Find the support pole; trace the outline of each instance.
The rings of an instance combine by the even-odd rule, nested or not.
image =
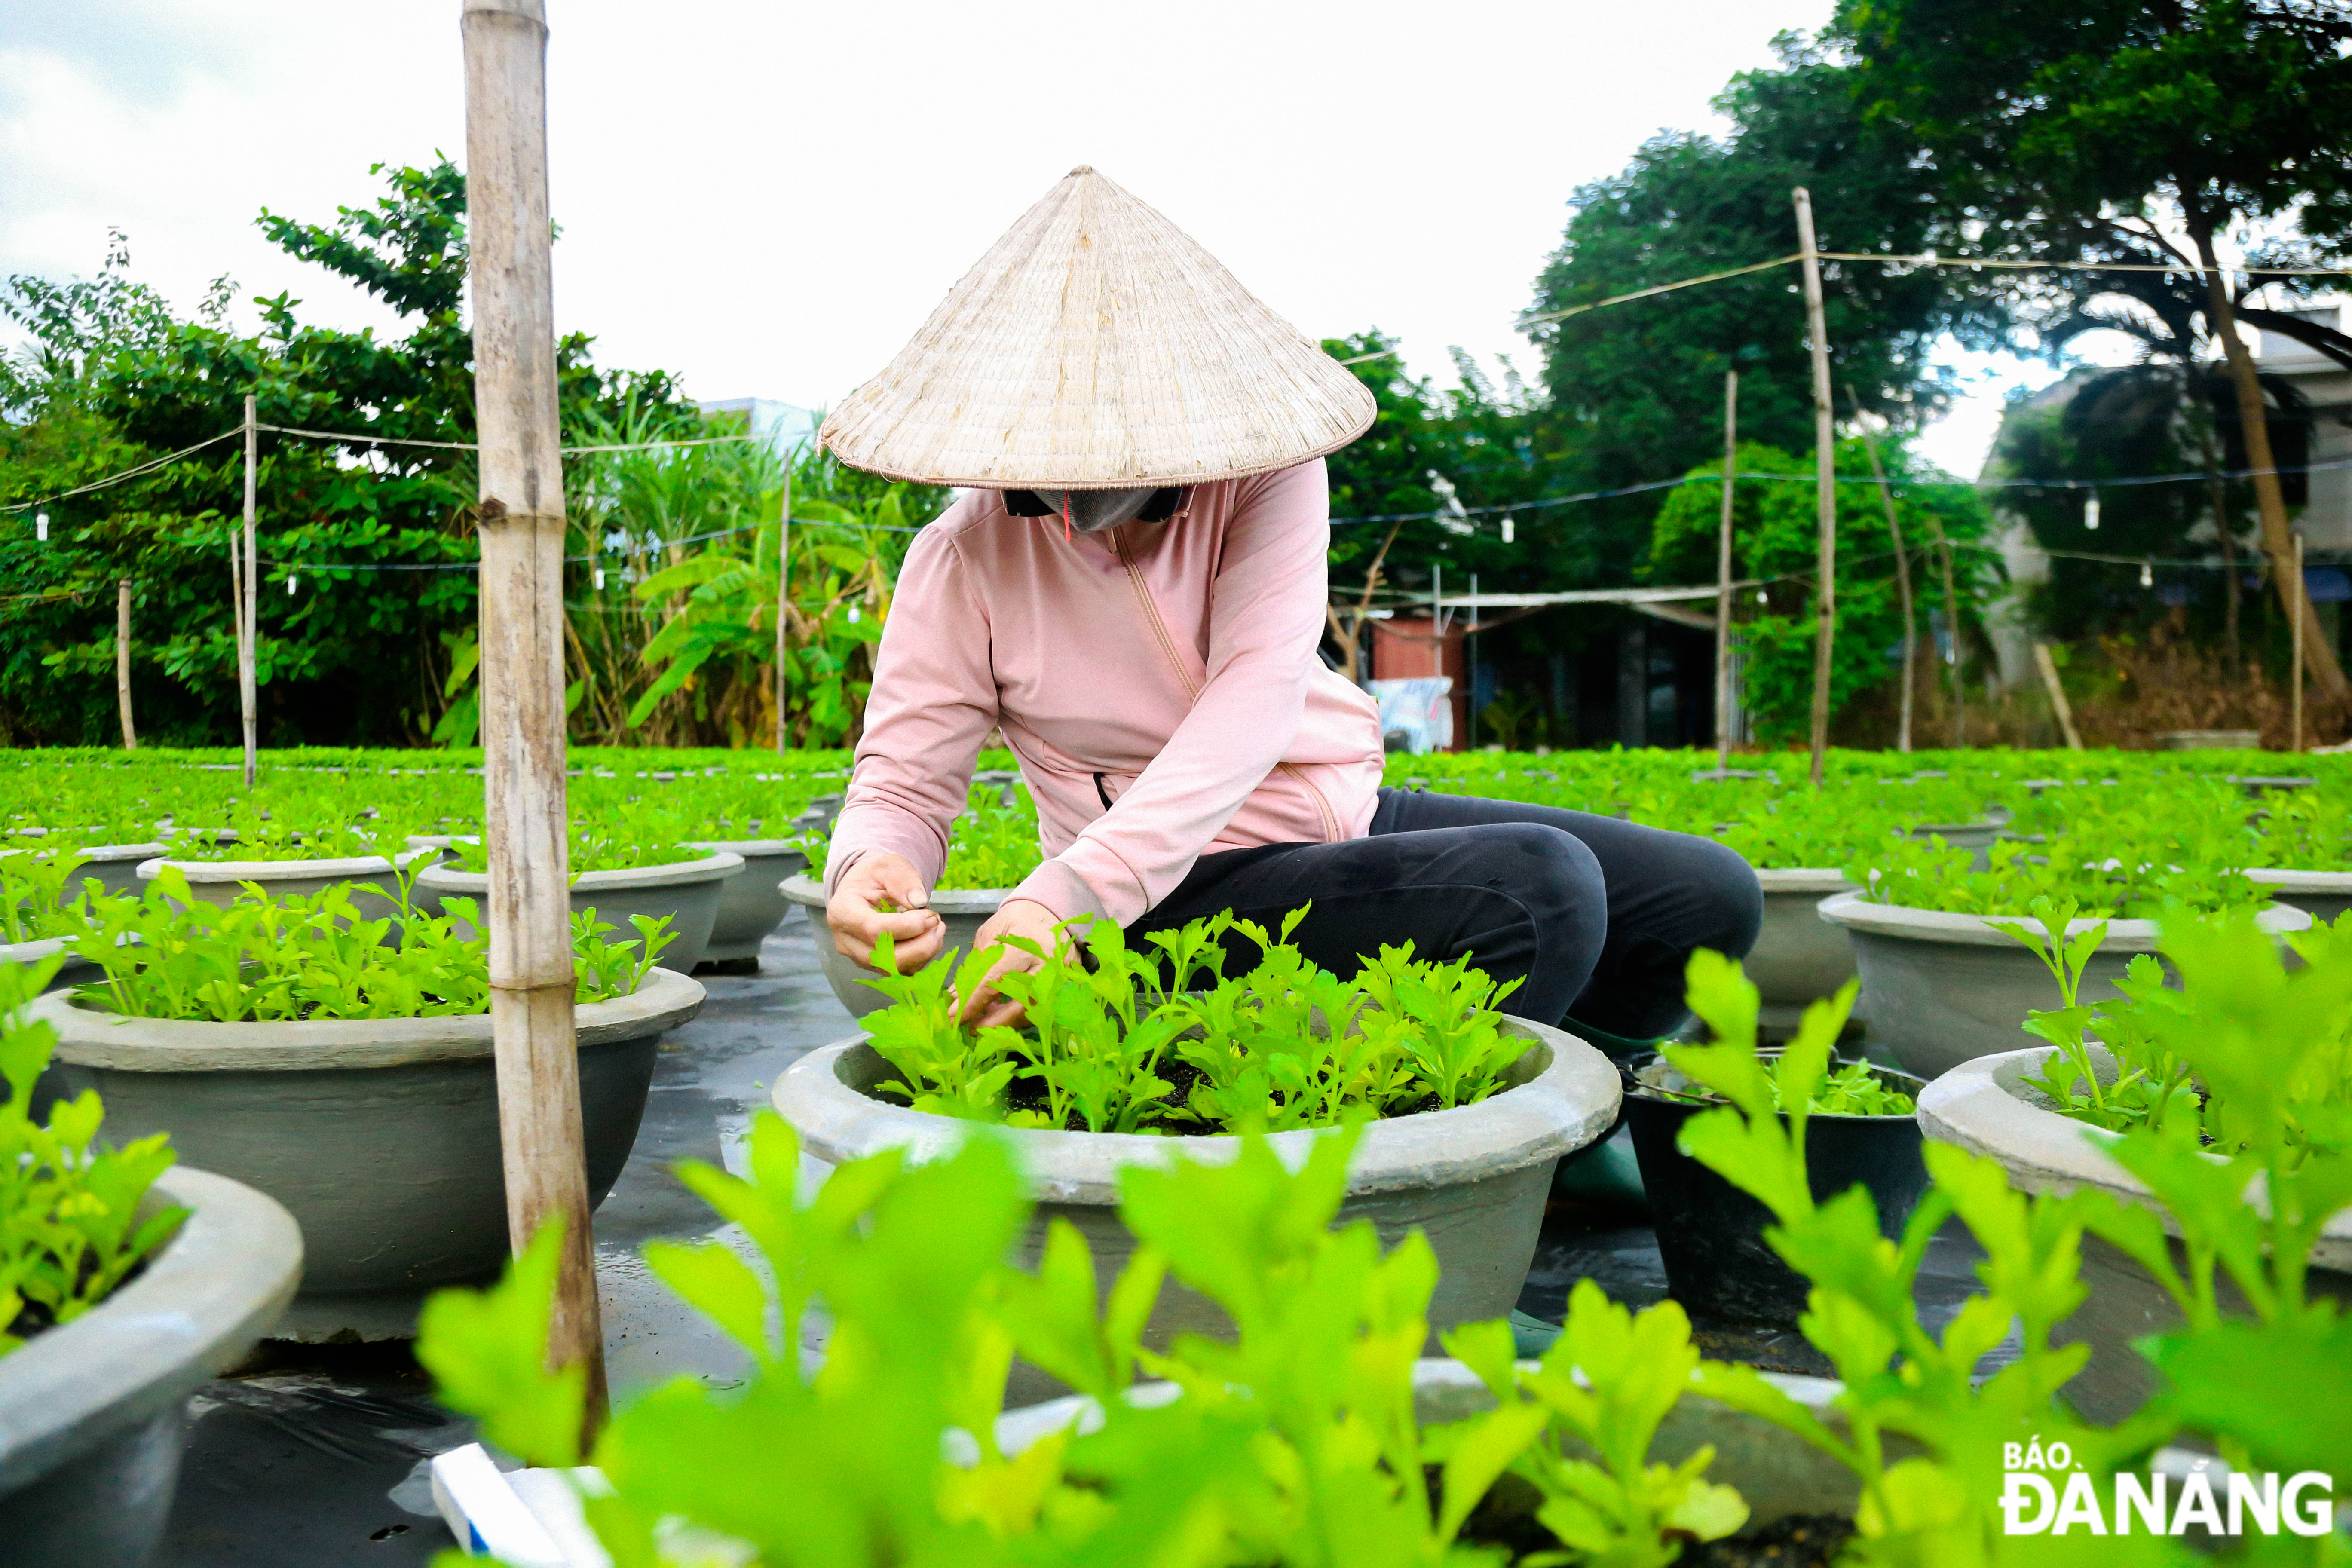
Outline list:
[[[1818,786],[1822,781],[1830,716],[1830,693],[1835,628],[1835,542],[1836,514],[1834,437],[1830,372],[1819,254],[1809,193],[1803,186],[1792,191],[1801,250],[1803,290],[1810,342],[1815,409],[1818,525],[1815,663],[1811,705],[1810,782]]]
[[[2218,262],[2210,224],[2199,224],[2191,228],[2208,291],[2209,318],[2237,400],[2241,432],[2255,495],[2264,550],[2269,555],[2283,608],[2296,633],[2298,669],[2309,661],[2309,673],[2324,701],[2339,706],[2352,700],[2352,688],[2329,640],[2317,634],[2314,610],[2299,570],[2290,574],[2291,528],[2269,433],[2267,410],[2254,358],[2239,334],[2236,304]]]
[[[1915,605],[1907,553],[1892,494],[1872,436],[1864,428],[1862,438],[1874,479],[1881,494],[1893,547],[1903,625],[1901,690],[1899,705],[1898,752],[1912,752],[1916,643]],[[1858,424],[1860,412],[1858,402],[1855,405]]]
[[[1724,462],[1719,532],[1716,663],[1716,719],[1719,773],[1727,773],[1734,729],[1731,630],[1732,592],[1732,546],[1736,473],[1738,372],[1727,371],[1725,377]]]
[[[116,677],[119,715],[123,748],[127,751],[137,750],[131,679],[131,647],[132,582],[130,578],[119,579],[116,655]]]
[[[779,579],[776,602],[775,655],[776,752],[781,755],[789,749],[788,697],[789,550],[792,495],[792,469],[789,456],[784,463],[777,565]]]
[[[2079,752],[2084,747],[2072,718],[2070,707],[2047,643],[2037,641],[2034,645],[2034,656],[2038,670],[2069,749]]]
[[[250,393],[244,398],[243,544],[242,581],[238,587],[240,598],[238,668],[244,779],[247,789],[255,787],[257,774],[257,584],[256,531],[257,445],[257,398]]]
[[[2299,753],[2305,750],[2304,700],[2305,680],[2305,647],[2306,614],[2297,614],[2293,623],[2292,720],[2293,731],[2290,751]],[[2304,578],[2305,539],[2298,531],[2293,538],[2293,563],[2295,602],[2307,607],[2306,584]]]
[[[583,1365],[588,1377],[588,1439],[603,1420],[606,1395],[581,1117],[569,916],[562,597],[565,527],[551,283],[545,100],[546,27],[542,0],[463,0],[461,26],[466,59],[469,248],[479,462],[481,739],[485,759],[490,1002],[510,1244],[520,1251],[546,1223],[564,1227],[550,1350],[555,1365]]]

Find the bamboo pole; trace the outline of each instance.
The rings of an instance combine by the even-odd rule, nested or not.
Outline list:
[[[1736,472],[1738,372],[1727,371],[1725,383],[1724,460],[1718,547],[1718,586],[1717,605],[1716,705],[1719,773],[1727,773],[1733,731],[1731,626],[1732,595],[1732,546]]]
[[[1903,753],[1912,752],[1916,644],[1915,607],[1908,557],[1893,499],[1872,436],[1864,429],[1860,432],[1872,473],[1881,494],[1893,546],[1903,625],[1902,686],[1899,704],[1898,751]],[[1859,405],[1855,405],[1859,424]]]
[[[777,564],[779,579],[776,605],[775,657],[776,752],[781,755],[789,750],[788,700],[789,541],[791,521],[792,479],[791,462],[788,457],[784,465]]]
[[[116,655],[116,678],[119,715],[123,748],[127,751],[137,750],[131,679],[131,646],[132,581],[128,578],[119,579]]]
[[[2072,718],[2071,710],[2047,643],[2037,641],[2034,645],[2034,656],[2038,670],[2069,749],[2080,752],[2084,747]]]
[[[2305,749],[2304,710],[2305,616],[2298,614],[2293,622],[2292,707],[2293,734],[2290,750],[2300,754]],[[2304,578],[2305,539],[2298,531],[2293,538],[2293,569],[2295,575],[2295,599],[2307,607],[2307,586]]]
[[[244,782],[248,790],[255,786],[257,774],[257,586],[256,532],[257,446],[257,398],[250,393],[244,397],[243,551],[242,581],[237,586],[240,601],[238,668]]]
[[[481,740],[485,753],[490,997],[510,1243],[520,1251],[546,1223],[564,1226],[551,1346],[552,1363],[587,1369],[589,1435],[601,1424],[607,1401],[582,1131],[574,1021],[574,966],[569,930],[562,595],[564,525],[547,176],[544,0],[462,0],[467,100],[469,256],[479,454]]]
[[[1803,290],[1810,342],[1815,409],[1818,531],[1816,588],[1816,642],[1811,707],[1810,781],[1817,786],[1822,782],[1830,715],[1830,691],[1835,630],[1835,538],[1836,518],[1834,431],[1820,260],[1809,192],[1799,186],[1792,193],[1801,247]]]
[[[2267,410],[2254,358],[2239,333],[2237,312],[2229,284],[2219,266],[2210,225],[2191,228],[2206,283],[2212,334],[2221,348],[2239,407],[2241,432],[2255,495],[2264,550],[2270,557],[2283,608],[2294,627],[2298,669],[2308,662],[2310,675],[2325,701],[2340,705],[2352,700],[2352,688],[2329,640],[2316,634],[2315,615],[2299,571],[2287,578],[2293,549],[2290,524],[2269,434]]]

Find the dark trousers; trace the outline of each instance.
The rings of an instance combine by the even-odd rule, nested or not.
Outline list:
[[[1580,1024],[1632,1040],[1665,1035],[1685,1020],[1684,967],[1696,947],[1744,957],[1757,938],[1763,902],[1756,875],[1740,856],[1713,840],[1552,807],[1452,795],[1382,788],[1368,837],[1339,842],[1278,845],[1204,855],[1177,889],[1129,930],[1131,941],[1228,908],[1274,931],[1288,910],[1313,906],[1292,937],[1308,959],[1344,976],[1356,973],[1359,956],[1412,939],[1416,956],[1450,961],[1467,953],[1496,981],[1524,980],[1502,1010],[1539,1022]],[[1245,939],[1229,939],[1228,973],[1239,973],[1255,952]]]

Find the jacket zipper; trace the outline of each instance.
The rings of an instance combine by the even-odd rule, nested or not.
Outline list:
[[[1197,701],[1201,688],[1179,656],[1172,638],[1120,532],[1111,531],[1112,544],[1165,657],[1187,691],[1189,701]],[[1312,800],[1323,829],[1325,842],[1337,842],[1340,837],[1337,818],[1325,795],[1295,763],[1278,763],[1276,769],[1297,782]]]

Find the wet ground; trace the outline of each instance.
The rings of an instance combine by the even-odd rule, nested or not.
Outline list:
[[[434,1510],[424,1469],[431,1456],[472,1440],[470,1426],[438,1409],[404,1345],[339,1348],[281,1345],[243,1374],[208,1384],[192,1404],[184,1472],[162,1568],[341,1568],[346,1564],[420,1565],[454,1543]],[[740,1358],[656,1283],[635,1259],[635,1249],[648,1238],[700,1237],[715,1229],[715,1218],[667,1173],[682,1158],[724,1165],[776,1076],[806,1051],[848,1036],[855,1027],[819,974],[808,931],[797,912],[768,944],[757,976],[703,976],[710,996],[700,1016],[667,1040],[632,1161],[595,1219],[610,1375],[617,1400],[681,1373],[720,1381],[741,1375]],[[1519,1309],[1529,1318],[1557,1324],[1574,1280],[1592,1277],[1615,1299],[1638,1308],[1664,1298],[1665,1280],[1652,1231],[1622,1205],[1589,1198],[1555,1201]],[[1696,1327],[1707,1353],[1788,1372],[1826,1372],[1801,1338],[1701,1324]],[[1946,1234],[1932,1246],[1918,1290],[1931,1329],[1939,1329],[1966,1294],[1977,1255],[1963,1235]]]

